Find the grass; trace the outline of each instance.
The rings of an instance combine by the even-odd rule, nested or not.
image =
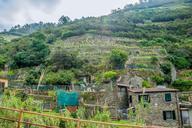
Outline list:
[[[143,124],[141,123],[137,123],[132,121],[126,120],[118,120],[120,121],[116,120],[114,121],[112,121],[112,123],[121,124],[132,125],[136,125],[143,126]],[[126,128],[124,127],[117,127],[120,128]]]

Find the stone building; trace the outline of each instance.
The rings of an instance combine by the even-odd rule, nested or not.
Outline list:
[[[177,128],[179,127],[181,123],[180,119],[180,115],[178,103],[177,91],[176,89],[162,88],[149,88],[147,89],[128,89],[128,94],[129,108],[133,107],[134,108],[141,102],[141,99],[143,99],[142,101],[145,102],[147,102],[150,107],[150,111],[145,114],[147,115],[143,116],[143,117],[147,124],[148,125],[164,126],[165,127]]]
[[[130,88],[142,88],[142,84],[144,80],[140,77],[136,76],[135,76],[131,78],[130,79],[128,82]]]
[[[192,128],[192,103],[180,103],[180,108],[181,118],[182,126],[185,128],[185,127],[188,128]]]

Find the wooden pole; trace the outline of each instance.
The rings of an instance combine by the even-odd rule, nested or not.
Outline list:
[[[77,123],[77,128],[80,128],[80,118],[78,118]]]
[[[23,115],[23,110],[20,110],[18,122],[18,127],[16,128],[21,128],[21,126]]]

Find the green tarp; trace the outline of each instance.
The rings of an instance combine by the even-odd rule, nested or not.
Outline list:
[[[67,92],[63,90],[57,90],[57,105],[60,106],[75,106],[79,105],[79,93],[75,92]]]

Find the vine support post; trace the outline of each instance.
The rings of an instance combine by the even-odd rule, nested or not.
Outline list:
[[[18,125],[17,128],[21,128],[21,126],[23,115],[23,110],[20,110],[18,121]]]
[[[80,128],[80,118],[78,118],[77,123],[77,128]]]

